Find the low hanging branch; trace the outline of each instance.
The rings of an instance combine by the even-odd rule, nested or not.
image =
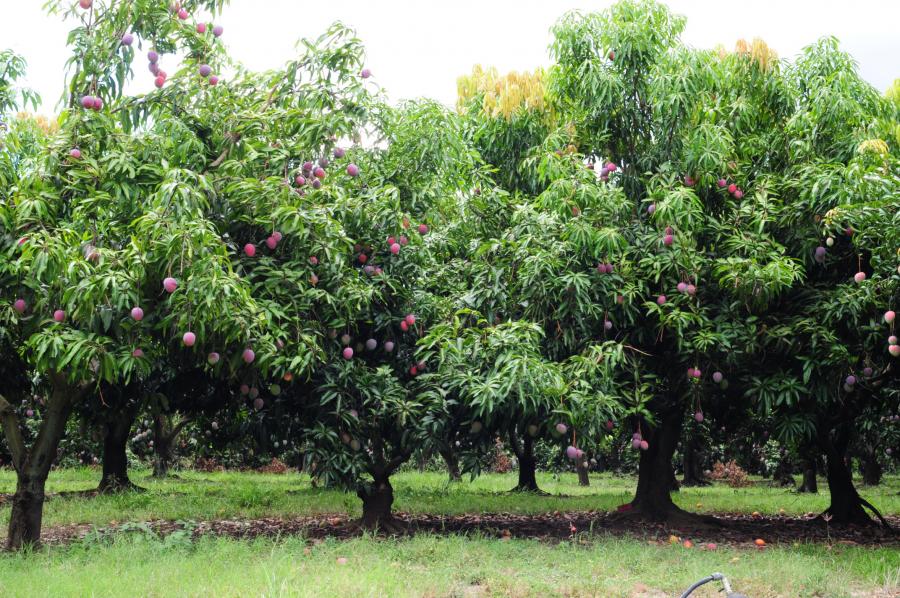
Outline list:
[[[226,138],[230,143],[230,145],[226,146],[216,159],[204,170],[204,174],[210,170],[219,167],[227,158],[232,147],[240,140],[241,136],[239,133],[227,133]]]
[[[231,143],[231,145],[227,146],[219,155],[206,169],[204,173],[212,169],[219,167],[228,157],[231,147],[239,141],[242,136],[238,133],[229,133],[225,136]],[[279,80],[271,89],[268,95],[267,100],[263,108],[263,112],[267,111],[274,101],[276,97],[276,93],[282,81]]]

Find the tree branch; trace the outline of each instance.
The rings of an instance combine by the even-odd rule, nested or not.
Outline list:
[[[220,154],[209,166],[207,170],[216,168],[222,164],[227,157],[230,151],[230,147],[226,147]]]
[[[47,402],[41,427],[28,459],[23,465],[35,475],[46,476],[55,458],[59,442],[64,434],[67,421],[74,406],[77,402],[81,401],[90,389],[91,384],[87,382],[75,384],[70,383],[64,374],[51,370],[47,375],[51,386],[51,392]]]
[[[385,468],[385,472],[388,477],[395,472],[397,468],[398,468],[410,458],[413,452],[405,449],[402,453],[390,460]]]
[[[192,416],[191,417],[187,417],[174,426],[169,436],[171,442],[173,441],[176,437],[183,429],[186,426],[192,422],[197,418]]]
[[[515,427],[511,426],[508,432],[509,441],[515,455],[521,461],[522,457],[524,453],[522,446],[519,441],[518,437],[515,431]]]

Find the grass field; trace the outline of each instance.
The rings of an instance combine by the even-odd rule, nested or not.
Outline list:
[[[612,536],[579,536],[568,542],[554,543],[473,535],[463,536],[422,535],[401,539],[360,538],[311,542],[299,537],[242,540],[206,536],[192,541],[188,534],[178,533],[162,538],[147,530],[134,533],[95,537],[64,547],[51,547],[30,555],[0,555],[0,596],[548,596],[670,596],[712,571],[723,571],[749,596],[887,597],[900,595],[900,552],[894,547],[860,547],[840,543],[780,545],[761,550],[723,546],[714,551]],[[137,471],[132,477],[149,492],[89,498],[72,496],[52,497],[45,506],[45,526],[81,523],[104,524],[160,519],[181,520],[276,517],[331,513],[358,515],[359,503],[353,495],[313,488],[305,477],[289,474],[180,472],[181,479],[159,482],[145,479],[147,472]],[[415,513],[451,514],[497,512],[527,514],[612,508],[631,499],[633,478],[595,475],[589,488],[578,487],[575,476],[542,474],[538,481],[551,497],[504,493],[515,484],[513,475],[486,475],[473,482],[448,485],[444,473],[402,473],[395,479],[396,510]],[[827,491],[811,497],[760,484],[737,490],[722,486],[683,489],[675,499],[689,510],[708,512],[806,513],[826,507]],[[87,490],[97,485],[98,473],[90,468],[53,471],[48,492]],[[890,476],[882,486],[862,492],[886,513],[900,515],[900,478]],[[14,491],[14,475],[0,470],[0,494]],[[10,510],[0,506],[0,525],[5,529]],[[699,596],[718,596],[712,589]]]
[[[106,524],[111,521],[141,521],[151,519],[207,519],[241,517],[250,518],[304,514],[347,513],[355,516],[360,513],[361,503],[354,494],[312,487],[307,476],[233,472],[215,473],[184,471],[179,473],[179,479],[157,481],[147,477],[148,471],[135,471],[131,478],[149,492],[87,498],[73,497],[55,497],[46,502],[44,518],[45,525],[84,523]],[[449,485],[443,472],[405,472],[392,477],[395,494],[395,510],[413,513],[455,514],[485,512],[539,513],[559,511],[610,510],[632,499],[635,479],[607,474],[592,475],[590,487],[578,487],[575,474],[538,474],[539,486],[552,496],[539,496],[506,492],[516,484],[513,474],[486,474],[473,481]],[[799,494],[760,483],[752,487],[735,489],[722,485],[698,488],[685,488],[673,495],[675,501],[688,510],[712,513],[757,511],[763,514],[777,514],[781,508],[788,514],[819,512],[828,506],[827,486],[823,483],[819,495]],[[96,487],[100,477],[96,470],[82,468],[53,471],[48,482],[48,493],[89,490]],[[881,486],[862,489],[862,494],[886,514],[900,514],[900,477],[888,476]],[[0,493],[13,493],[16,477],[11,470],[0,470]],[[1,509],[0,526],[5,528],[9,515],[9,509]]]

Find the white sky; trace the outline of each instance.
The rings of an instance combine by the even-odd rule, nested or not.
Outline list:
[[[338,0],[232,0],[219,21],[225,28],[224,41],[234,57],[252,69],[276,68],[295,55],[294,42],[302,37],[315,38],[337,19],[356,29],[368,52],[367,65],[392,99],[427,96],[451,105],[455,102],[456,78],[477,63],[495,66],[501,71],[530,69],[548,63],[549,28],[566,9],[599,10],[612,3],[608,0]],[[683,39],[694,47],[712,47],[720,42],[730,49],[737,38],[761,37],[783,57],[793,57],[806,45],[825,35],[835,35],[859,63],[862,75],[881,92],[900,74],[900,0],[817,1],[813,0],[668,0],[670,9],[689,18]],[[26,84],[37,90],[45,101],[41,112],[52,113],[62,92],[66,34],[72,25],[42,13],[43,0],[0,0],[0,48],[11,48],[25,56],[30,66]],[[153,83],[141,60],[135,60],[135,70],[139,81],[131,90],[144,91]]]

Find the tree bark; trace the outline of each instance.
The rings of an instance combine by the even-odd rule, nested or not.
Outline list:
[[[636,493],[627,512],[627,516],[633,516],[652,521],[675,523],[683,522],[693,524],[704,523],[715,523],[715,518],[688,513],[675,505],[671,498],[672,482],[674,478],[672,467],[672,460],[682,428],[682,409],[676,400],[670,405],[658,411],[657,424],[654,428],[645,423],[643,437],[648,443],[648,450],[641,450]]]
[[[874,522],[865,511],[860,497],[852,482],[850,472],[842,458],[835,458],[830,454],[826,453],[826,470],[830,495],[830,504],[826,512],[831,518],[831,522],[835,524],[850,524],[869,525]]]
[[[166,478],[169,474],[169,469],[172,457],[172,446],[173,436],[168,415],[162,414],[156,414],[154,417],[154,450],[153,471],[152,476],[155,478]]]
[[[417,467],[419,473],[425,473],[427,466],[429,458],[430,460],[431,455],[430,451],[422,451],[419,455]]]
[[[809,460],[804,463],[802,482],[797,492],[806,493],[818,493],[817,476],[817,468],[815,460]]]
[[[865,510],[866,506],[881,519],[883,524],[888,525],[875,508],[861,497],[853,484],[851,471],[845,459],[849,438],[848,425],[843,425],[832,433],[826,430],[820,431],[819,439],[821,447],[825,455],[827,480],[830,494],[830,505],[823,515],[827,515],[831,524],[836,525],[874,525],[874,521]]]
[[[579,459],[576,464],[576,469],[578,476],[578,481],[580,486],[584,486],[586,487],[590,485],[589,473],[589,469],[587,465],[587,462],[582,459]]]
[[[783,487],[796,485],[793,475],[793,466],[790,460],[789,454],[782,448],[782,453],[773,475],[773,481]]]
[[[669,488],[670,492],[676,492],[680,491],[681,484],[678,480],[676,475],[674,466],[670,468],[669,479]]]
[[[511,444],[518,460],[518,484],[512,491],[527,492],[541,492],[536,480],[536,461],[533,449],[533,439],[527,432],[520,443],[515,431],[511,430],[509,435]]]
[[[681,484],[686,487],[693,486],[705,486],[709,484],[704,475],[701,461],[699,458],[696,438],[691,434],[686,440],[683,445],[683,476]]]
[[[374,479],[371,485],[359,489],[357,493],[363,504],[363,513],[360,522],[360,526],[369,530],[380,530],[390,532],[396,531],[397,526],[392,514],[392,506],[394,498],[389,476],[385,475]]]
[[[12,500],[12,506],[8,530],[7,550],[18,550],[27,546],[35,547],[40,544],[42,521],[42,512],[45,495],[46,476],[31,477],[26,473],[22,473],[17,476],[17,488]]]
[[[443,448],[439,451],[447,466],[450,482],[454,482],[461,481],[462,478],[459,466],[459,461],[455,451],[448,447],[447,448]]]
[[[682,417],[679,409],[672,408],[661,414],[656,428],[647,427],[642,436],[648,443],[648,449],[640,452],[637,490],[631,505],[632,509],[640,512],[651,519],[664,520],[677,509],[670,495],[670,478],[672,474],[672,460],[682,424]]]
[[[102,477],[97,491],[103,493],[113,493],[128,490],[138,489],[140,488],[131,482],[128,475],[127,442],[134,422],[137,416],[139,404],[135,403],[121,409],[116,417],[104,423],[103,470]]]
[[[40,430],[30,450],[26,452],[21,452],[24,448],[20,434],[5,422],[5,432],[19,437],[9,442],[20,455],[15,459],[17,475],[17,488],[12,501],[7,540],[7,550],[18,550],[28,546],[37,547],[40,543],[43,504],[45,496],[45,485],[52,464],[56,457],[59,443],[65,431],[66,423],[74,405],[86,392],[87,386],[71,386],[61,374],[50,373],[51,392],[47,402]],[[5,409],[0,409],[5,420],[9,415]]]
[[[173,456],[172,455],[175,441],[179,434],[194,418],[186,417],[173,426],[172,421],[172,416],[164,413],[154,414],[154,457],[152,478],[165,478],[171,475],[169,471]]]
[[[876,486],[880,484],[882,476],[883,470],[874,451],[869,451],[864,455],[862,463],[863,465],[863,483],[867,486]]]
[[[802,482],[797,491],[801,493],[818,493],[817,478],[817,458],[815,454],[810,448],[803,452],[801,459],[801,463],[803,471],[802,478]]]
[[[363,514],[357,525],[366,530],[375,530],[395,534],[403,531],[403,525],[394,518],[391,510],[394,498],[393,489],[390,483],[390,476],[405,462],[411,457],[411,451],[407,450],[402,451],[389,461],[385,459],[382,441],[378,437],[374,440],[375,450],[375,460],[369,472],[373,479],[372,484],[361,484],[357,490],[357,494],[363,503]]]

